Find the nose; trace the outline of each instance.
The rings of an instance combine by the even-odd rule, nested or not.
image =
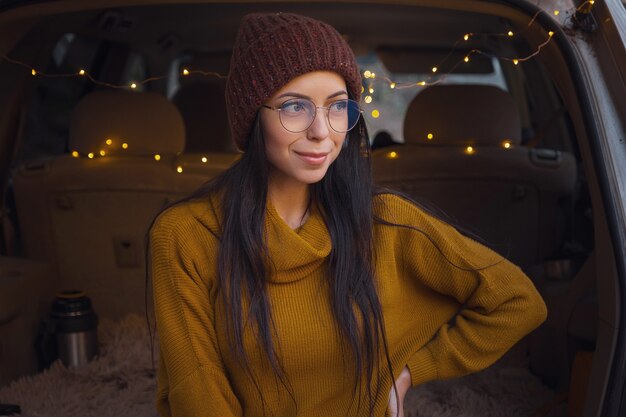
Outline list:
[[[330,133],[330,128],[328,119],[325,110],[322,108],[318,108],[316,112],[315,118],[312,123],[307,130],[307,138],[311,140],[322,140],[328,137]]]

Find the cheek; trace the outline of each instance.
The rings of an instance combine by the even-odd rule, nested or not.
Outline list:
[[[279,121],[269,118],[263,120],[262,129],[265,145],[265,149],[268,160],[273,161],[277,158],[279,158],[283,155],[287,155],[289,151],[289,148],[294,139],[290,133],[283,128]]]
[[[261,116],[261,128],[264,140],[267,143],[278,134],[278,127],[281,127],[279,122],[273,118],[271,113],[267,112],[263,112]]]
[[[274,140],[274,139],[279,133],[278,127],[281,127],[278,121],[275,121],[271,116],[273,115],[263,112],[261,119],[261,128],[264,140],[266,145]]]

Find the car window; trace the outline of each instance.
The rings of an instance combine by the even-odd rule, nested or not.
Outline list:
[[[495,58],[483,59],[480,67],[465,67],[469,70],[449,67],[433,70],[437,62],[443,62],[440,54],[421,51],[417,51],[413,53],[404,51],[387,51],[379,53],[372,53],[365,56],[358,56],[357,60],[362,71],[363,84],[362,105],[370,137],[374,140],[377,135],[389,134],[394,142],[404,142],[403,131],[404,118],[409,105],[415,96],[427,87],[419,84],[423,82],[429,84],[472,84],[493,85],[507,91],[507,85],[499,61]],[[454,61],[455,57],[447,57],[446,62]],[[409,67],[402,67],[403,63],[409,62]],[[417,65],[410,64],[417,61]],[[398,68],[390,69],[389,66]],[[383,60],[388,62],[387,66]]]
[[[436,75],[425,71],[409,71],[416,69],[421,70],[423,66],[402,71],[387,68],[380,55],[396,66],[398,62],[406,62],[406,53],[394,54],[387,51],[383,54],[373,53],[357,56],[357,62],[361,70],[363,85],[361,104],[371,140],[381,134],[388,134],[394,142],[404,142],[403,133],[403,122],[408,107],[413,98],[425,88],[417,83],[427,79],[429,83],[450,84],[474,84],[493,85],[507,91],[507,84],[499,61],[495,58],[482,59],[478,66],[466,66],[464,70],[446,71]],[[188,53],[171,61],[166,89],[167,98],[173,98],[180,87],[184,68],[192,68],[203,71],[215,71],[215,62],[218,58],[204,58],[204,62],[210,62],[214,65],[193,67],[197,58]],[[413,61],[424,58],[424,51],[413,54]],[[441,60],[441,55],[429,53],[428,58]],[[224,74],[222,66],[216,66]],[[449,61],[459,57],[451,57]]]
[[[146,91],[148,85],[140,81],[147,79],[147,68],[145,58],[137,52],[131,51],[129,54],[125,67],[122,74],[121,83],[119,84],[129,86],[134,85],[134,89],[138,91]]]
[[[83,70],[96,81],[103,83],[115,83],[119,85],[128,85],[137,83],[136,89],[142,92],[147,86],[136,82],[147,78],[147,70],[145,61],[141,55],[132,51],[126,51],[127,47],[113,44],[104,40],[65,32],[58,40],[53,48],[49,62],[44,67],[44,73],[38,77],[33,96],[28,104],[24,126],[13,162],[14,166],[25,160],[60,155],[68,152],[69,129],[72,112],[80,99],[86,94],[100,87],[98,83],[91,82],[88,77],[79,75],[79,71]]]
[[[57,42],[52,52],[50,60],[45,67],[45,76],[39,76],[34,95],[28,105],[25,125],[14,163],[18,163],[23,160],[46,156],[54,156],[66,152],[70,116],[75,104],[90,84],[87,78],[73,76],[69,77],[59,77],[59,75],[75,73],[81,69],[90,73],[94,66],[100,41],[66,32]]]

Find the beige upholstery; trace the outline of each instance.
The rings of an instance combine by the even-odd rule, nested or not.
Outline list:
[[[182,114],[185,124],[186,138],[185,152],[177,157],[175,163],[176,167],[182,169],[183,174],[194,174],[212,177],[229,167],[240,155],[231,139],[225,103],[225,80],[218,78],[208,78],[187,80],[183,78],[184,82],[171,100]]]
[[[523,267],[528,268],[556,254],[563,243],[565,230],[564,209],[573,191],[576,174],[576,164],[572,155],[562,152],[543,149],[529,149],[520,145],[520,123],[515,104],[506,92],[487,86],[446,85],[431,87],[418,94],[410,106],[406,116],[404,145],[383,148],[373,152],[372,159],[375,180],[378,184],[404,192],[421,201],[430,202],[447,214],[453,221],[474,232],[490,246]]]
[[[225,81],[218,78],[211,78],[204,80],[196,80],[183,83],[172,99],[172,101],[182,115],[185,123],[186,139],[185,153],[220,152],[235,152],[236,148],[231,140],[225,102]]]
[[[0,387],[24,375],[33,374],[37,371],[37,358],[35,346],[38,324],[42,317],[49,313],[51,300],[53,295],[50,288],[50,277],[53,273],[50,264],[40,261],[1,256],[0,261],[0,350],[2,359],[0,363]]]
[[[92,93],[84,98],[75,110],[71,124],[71,148],[81,153],[80,158],[67,155],[47,160],[30,161],[19,166],[14,173],[14,187],[24,249],[27,256],[52,261],[58,272],[57,289],[79,288],[85,291],[92,298],[95,310],[100,316],[118,318],[131,311],[142,312],[144,304],[144,239],[150,220],[165,204],[194,190],[211,177],[206,174],[178,174],[175,159],[184,146],[184,129],[182,119],[173,105],[160,95],[113,91]],[[98,147],[105,147],[106,156],[84,157],[85,152],[99,152]],[[106,138],[112,138],[112,145],[106,145]],[[125,150],[120,142],[129,144]]]
[[[521,144],[521,122],[515,103],[508,93],[496,87],[484,85],[436,85],[423,90],[410,104],[405,117],[404,128],[405,143],[412,144],[448,146],[453,145],[498,145],[506,141],[515,144]]]
[[[69,150],[77,151],[83,156],[91,152],[97,154],[103,149],[107,155],[130,155],[151,156],[157,153],[174,155],[183,151],[185,144],[184,124],[181,116],[167,99],[155,93],[143,93],[123,91],[96,91],[84,97],[74,111],[70,125]],[[122,147],[123,143],[127,143],[129,147]],[[112,140],[109,145],[107,139]]]
[[[214,177],[232,165],[235,161],[239,159],[242,154],[233,152],[203,152],[199,153],[184,153],[175,158],[174,165],[181,170],[184,175],[198,175],[208,177]]]

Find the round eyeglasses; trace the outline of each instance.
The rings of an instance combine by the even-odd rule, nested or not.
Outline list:
[[[282,125],[288,132],[297,133],[307,130],[313,123],[316,117],[317,109],[321,109],[326,110],[326,114],[330,127],[335,131],[339,133],[345,133],[352,129],[357,123],[361,115],[362,111],[356,101],[349,99],[344,99],[332,102],[328,107],[318,107],[312,101],[302,98],[288,100],[277,107],[272,107],[267,105],[263,105],[265,108],[279,112],[279,118]]]

